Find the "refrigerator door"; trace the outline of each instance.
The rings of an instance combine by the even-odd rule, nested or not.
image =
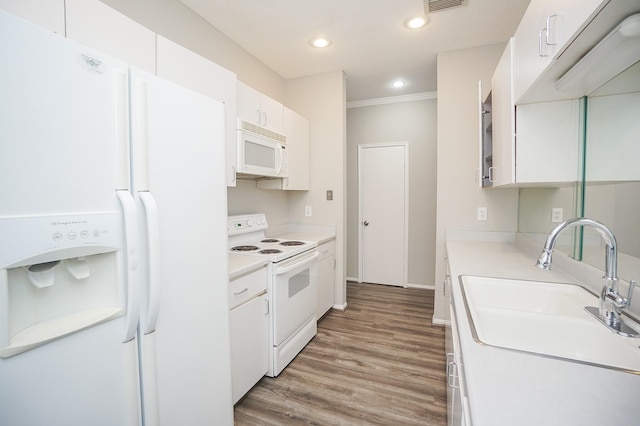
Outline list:
[[[140,422],[136,340],[131,335],[137,324],[128,324],[126,268],[135,264],[125,251],[123,212],[115,189],[127,180],[127,66],[0,11],[0,94],[0,240],[5,248],[0,256],[0,344],[11,349],[0,357],[0,424],[5,425],[132,425]],[[39,226],[26,226],[24,234],[16,235],[13,223],[31,223]],[[100,217],[117,219],[85,229],[92,219]],[[108,234],[113,237],[103,249],[93,242]]]
[[[140,263],[144,266],[147,291],[142,311],[140,345],[145,424],[233,425],[233,407],[231,391],[229,328],[227,290],[226,180],[225,175],[224,104],[143,72],[131,69],[131,89],[133,173],[134,192],[144,205],[140,210],[145,212],[141,246],[146,246],[149,256]]]

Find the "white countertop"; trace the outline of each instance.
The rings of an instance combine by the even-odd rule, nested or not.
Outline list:
[[[329,225],[313,225],[291,224],[287,224],[268,228],[267,236],[271,237],[275,237],[283,239],[310,241],[316,241],[319,245],[327,242],[336,239],[336,230],[335,226]]]
[[[472,422],[474,426],[523,425],[625,425],[640,424],[640,413],[635,409],[640,391],[640,376],[632,374],[555,359],[542,357],[479,344],[473,339],[467,318],[458,277],[462,275],[474,275],[559,282],[578,282],[573,277],[556,268],[552,271],[543,271],[534,266],[537,255],[526,251],[514,242],[447,240],[447,249],[452,281],[452,299],[461,344],[462,360]]]
[[[259,256],[253,256],[229,253],[229,280],[232,280],[237,277],[244,274],[260,268],[269,262],[266,258]]]

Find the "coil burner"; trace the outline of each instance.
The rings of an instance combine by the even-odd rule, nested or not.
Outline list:
[[[298,246],[306,244],[304,243],[306,242],[292,240],[294,241],[285,241],[280,243],[280,245],[285,246]]]
[[[231,248],[231,251],[237,251],[241,252],[254,251],[259,249],[259,247],[252,245],[243,245],[239,246],[236,246]]]

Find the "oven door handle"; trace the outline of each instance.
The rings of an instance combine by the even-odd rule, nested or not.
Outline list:
[[[311,256],[306,256],[301,260],[289,265],[290,264],[283,265],[276,268],[275,274],[278,275],[284,274],[290,271],[300,267],[315,260],[319,257],[319,251],[315,250]]]

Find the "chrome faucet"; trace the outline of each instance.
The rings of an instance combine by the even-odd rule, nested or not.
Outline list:
[[[621,319],[622,310],[629,307],[636,282],[631,280],[627,297],[621,296],[618,291],[617,262],[617,243],[615,237],[609,228],[596,220],[585,218],[574,218],[561,223],[552,230],[547,237],[543,250],[537,261],[536,266],[542,269],[549,270],[552,262],[552,253],[559,234],[566,228],[578,226],[587,226],[596,230],[604,240],[606,245],[605,254],[605,274],[603,278],[603,286],[600,296],[598,308],[591,307],[584,308],[611,329],[624,336],[638,336],[637,332],[623,323]]]

